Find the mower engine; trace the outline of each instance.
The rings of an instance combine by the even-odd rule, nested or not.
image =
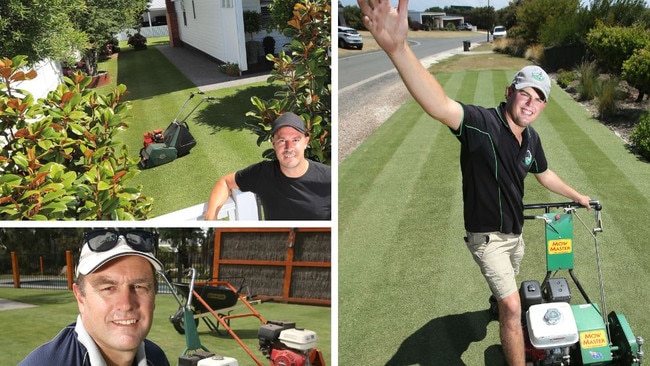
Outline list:
[[[570,347],[577,343],[579,339],[579,335],[571,307],[568,303],[562,302],[557,303],[549,303],[534,305],[530,307],[526,315],[527,319],[527,327],[530,343],[532,347],[526,350],[534,364],[543,365],[570,365]]]
[[[301,328],[296,328],[294,322],[274,321],[269,321],[266,325],[261,326],[258,332],[259,348],[262,353],[271,361],[271,366],[311,366],[310,353],[316,347],[317,337],[315,332]]]

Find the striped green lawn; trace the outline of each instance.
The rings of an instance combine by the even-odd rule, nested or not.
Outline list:
[[[203,104],[186,120],[197,144],[189,154],[165,165],[142,171],[133,182],[134,185],[142,185],[144,194],[154,198],[154,207],[150,217],[157,216],[206,201],[214,184],[221,176],[262,160],[261,153],[271,145],[256,146],[257,136],[245,126],[245,113],[254,109],[250,99],[254,95],[264,99],[270,99],[277,89],[264,82],[206,92],[204,96],[215,96],[217,101]],[[129,127],[118,136],[129,146],[130,155],[137,157],[142,144],[143,133],[158,128],[164,129],[172,122],[191,93],[199,90],[154,47],[138,52],[123,46],[119,59],[100,64],[100,68],[113,69],[111,76],[114,82],[127,85],[129,93],[127,97],[133,106],[129,113]],[[181,115],[180,120],[187,115],[202,96],[197,94],[188,104]],[[110,87],[101,90],[108,92]]]
[[[361,360],[368,365],[501,365],[502,361],[499,348],[498,323],[490,321],[487,313],[489,289],[463,243],[462,198],[459,164],[459,144],[445,126],[429,117],[413,100],[409,100],[375,133],[339,166],[339,365],[352,365]],[[540,133],[550,166],[568,183],[603,204],[604,231],[599,237],[608,309],[622,313],[628,318],[636,335],[650,337],[650,320],[646,305],[650,292],[650,255],[646,249],[650,236],[646,221],[650,215],[650,165],[629,152],[623,142],[558,87],[554,85],[549,105],[534,126]],[[489,106],[497,105],[503,98],[505,88],[516,70],[468,71],[436,75],[450,96],[463,102]],[[576,219],[575,229],[576,273],[592,300],[600,303],[593,240]],[[545,275],[543,223],[527,222],[524,236],[527,250],[519,280],[534,279],[541,281]],[[545,191],[531,175],[527,182],[525,203],[563,202],[567,199]],[[594,221],[591,213],[582,210],[578,213],[591,230]],[[573,303],[583,303],[578,290],[573,288]]]

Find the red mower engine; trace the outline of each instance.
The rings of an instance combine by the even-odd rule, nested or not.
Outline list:
[[[272,349],[270,357],[271,365],[274,366],[304,366],[308,363],[308,359],[306,355],[297,353],[293,350],[281,349]]]
[[[315,352],[319,353],[315,348],[317,340],[317,336],[315,332],[301,328],[296,328],[294,322],[274,321],[268,321],[266,325],[261,326],[258,332],[259,348],[262,353],[270,360],[272,366],[308,366],[325,365],[322,361],[322,357],[312,357]]]
[[[149,132],[145,132],[143,135],[143,145],[145,149],[148,146],[153,143],[163,143],[164,141],[163,129],[156,129],[154,130]]]

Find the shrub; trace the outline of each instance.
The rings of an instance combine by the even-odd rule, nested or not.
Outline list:
[[[329,164],[331,160],[331,80],[330,57],[331,39],[330,2],[326,0],[304,0],[295,4],[292,18],[284,30],[284,35],[293,39],[289,45],[291,55],[281,50],[278,56],[267,55],[267,59],[275,64],[268,82],[281,84],[281,89],[272,100],[263,100],[257,97],[250,98],[256,110],[246,114],[253,119],[249,123],[258,137],[257,143],[260,145],[271,137],[270,131],[272,122],[286,111],[291,111],[301,116],[306,123],[310,135],[309,148],[305,150],[307,158]],[[275,154],[271,148],[262,153],[264,158],[275,159]]]
[[[579,84],[577,87],[578,94],[579,96],[579,100],[590,100],[594,98],[597,94],[598,90],[598,78],[599,74],[595,62],[587,62],[585,61],[579,65],[578,70],[578,76]]]
[[[631,134],[630,137],[631,142],[633,143],[638,153],[646,159],[650,160],[650,113],[646,112],[641,118],[639,122]]]
[[[219,70],[225,74],[231,76],[239,76],[241,75],[241,71],[238,64],[236,63],[231,63],[229,62],[219,66]]]
[[[525,52],[525,59],[533,61],[539,64],[543,64],[544,62],[544,48],[541,44],[537,44],[527,48]]]
[[[650,47],[645,48],[640,50],[633,55],[623,63],[622,72],[622,78],[628,82],[631,85],[635,86],[639,91],[637,102],[641,101],[644,94],[650,91]]]
[[[617,88],[620,82],[619,78],[613,77],[597,82],[597,95],[596,106],[599,113],[599,117],[602,119],[613,115],[617,109],[616,103],[619,98],[620,100],[620,93]]]
[[[573,82],[577,79],[577,77],[574,71],[570,70],[559,69],[557,73],[557,84],[562,88],[566,88]]]
[[[650,43],[650,33],[639,27],[607,27],[600,25],[591,29],[587,35],[586,43],[588,47],[596,56],[599,63],[610,71],[619,74],[621,71],[624,61],[631,57],[637,50],[644,48]]]
[[[521,38],[503,37],[495,40],[493,50],[497,52],[523,58],[526,52],[528,46]]]
[[[243,12],[244,24],[244,31],[252,35],[253,34],[259,32],[262,28],[262,17],[261,13],[254,11],[247,10]]]
[[[129,46],[136,50],[142,50],[147,48],[146,41],[147,43],[147,38],[143,36],[143,35],[139,33],[135,33],[135,34],[129,36],[127,42]]]
[[[151,210],[152,199],[141,195],[141,187],[129,187],[128,182],[140,172],[137,168],[138,159],[129,159],[127,146],[114,140],[118,130],[128,126],[124,119],[130,104],[123,101],[127,87],[120,85],[107,95],[100,95],[95,91],[86,89],[92,79],[78,72],[71,77],[64,77],[65,83],[37,102],[28,91],[12,89],[12,84],[35,77],[36,71],[21,71],[27,64],[26,56],[17,56],[10,60],[6,58],[0,60],[0,135],[5,143],[0,153],[0,220],[122,220],[145,219]]]

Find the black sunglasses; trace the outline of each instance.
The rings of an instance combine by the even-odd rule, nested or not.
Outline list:
[[[139,230],[135,229],[129,230],[105,229],[98,229],[84,232],[83,239],[84,243],[88,244],[89,249],[95,252],[104,252],[113,249],[119,241],[120,236],[124,237],[127,244],[133,249],[142,252],[155,253],[158,237],[156,233],[144,230]]]

